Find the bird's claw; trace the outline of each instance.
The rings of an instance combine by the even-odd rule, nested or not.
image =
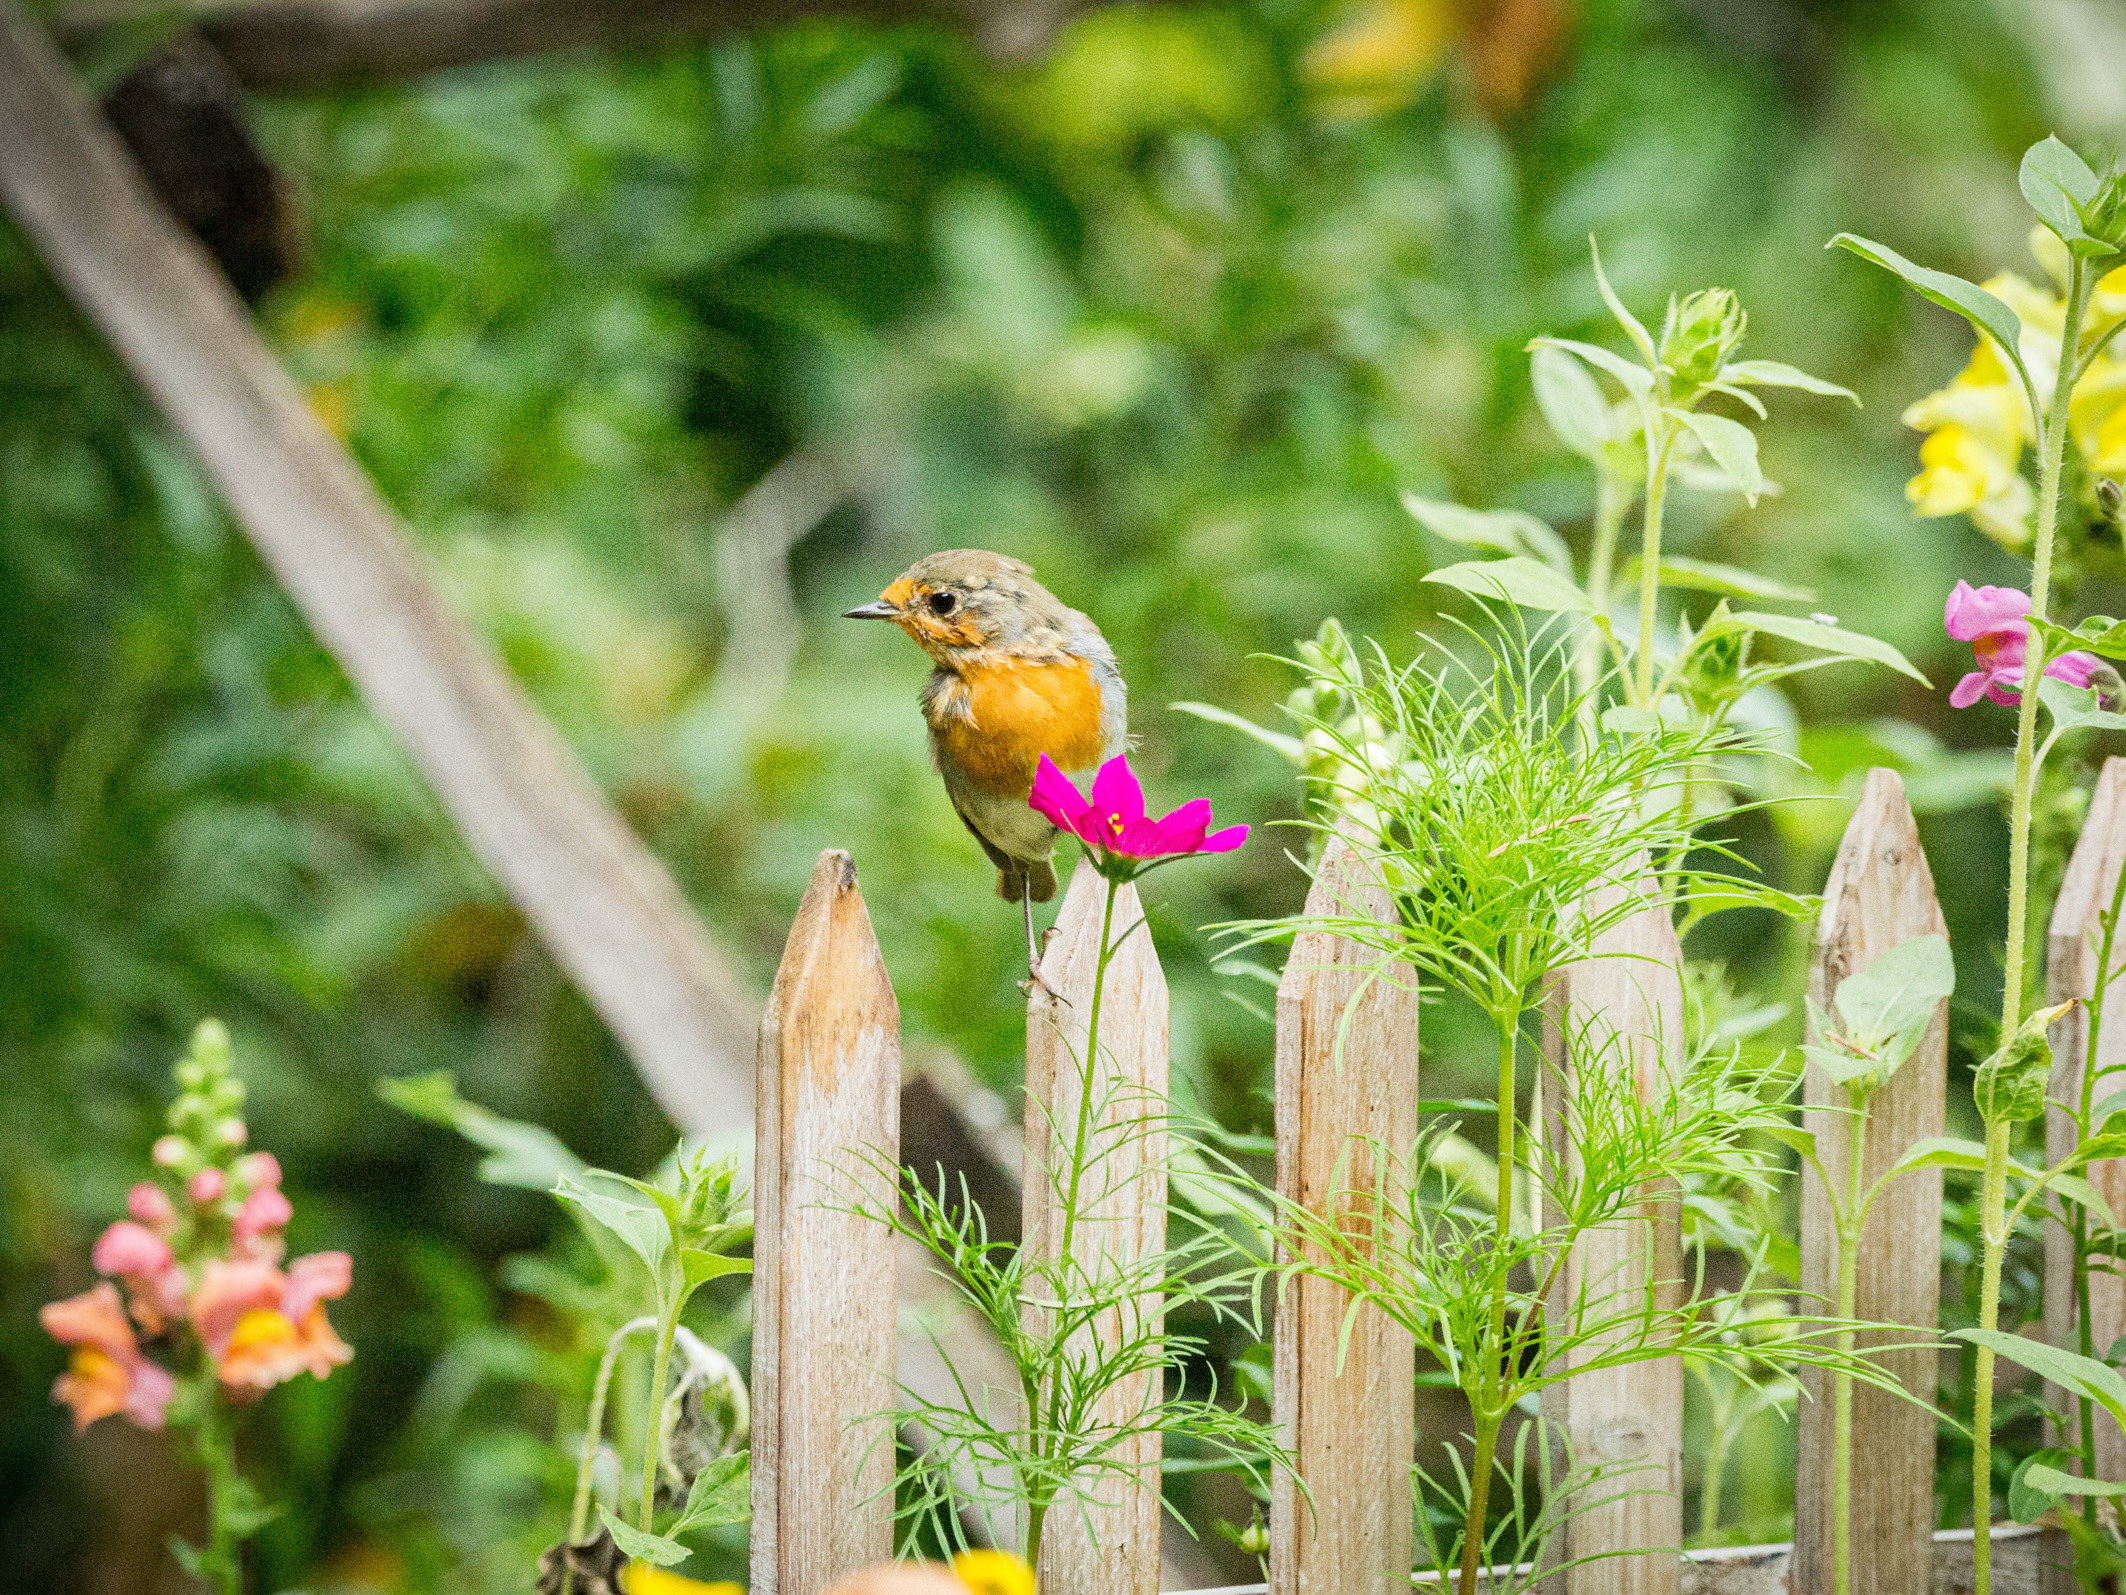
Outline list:
[[[1036,958],[1029,963],[1029,978],[1018,983],[1019,989],[1031,999],[1037,994],[1056,1006],[1071,1007],[1069,999],[1049,985],[1042,976],[1040,959]]]

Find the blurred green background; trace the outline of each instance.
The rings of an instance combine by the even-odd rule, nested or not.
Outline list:
[[[1583,539],[1593,481],[1535,414],[1523,345],[1544,331],[1613,341],[1586,265],[1591,233],[1626,303],[1652,317],[1671,290],[1732,286],[1751,311],[1748,349],[1853,386],[1866,408],[1782,394],[1760,436],[1776,499],[1685,499],[1670,546],[1815,587],[1823,608],[1906,649],[1939,690],[1851,666],[1799,678],[1796,804],[1741,831],[1775,885],[1817,888],[1864,764],[1893,756],[1910,768],[1973,1015],[1997,992],[2004,828],[1991,792],[2012,716],[1945,706],[1959,662],[1939,620],[1952,581],[2021,578],[1965,520],[1915,521],[1901,493],[1917,448],[1898,411],[1962,367],[1966,329],[1823,241],[1848,226],[1975,279],[2028,261],[2014,159],[2044,132],[2110,140],[2126,128],[2126,95],[2093,91],[2068,7],[1975,0],[1385,0],[1373,9],[1265,0],[1091,10],[1031,61],[995,61],[948,31],[828,21],[620,59],[581,54],[463,69],[398,86],[258,102],[259,138],[300,194],[308,261],[260,307],[267,336],[404,520],[443,584],[671,868],[716,935],[763,987],[817,850],[852,850],[914,1047],[939,1043],[1006,1092],[1021,1070],[1020,929],[931,775],[915,699],[925,662],[898,634],[835,620],[928,549],[977,544],[1020,556],[1107,631],[1130,679],[1137,762],[1157,803],[1207,793],[1225,820],[1293,817],[1292,774],[1264,749],[1167,708],[1206,699],[1270,724],[1292,678],[1270,659],[1332,615],[1406,653],[1440,600],[1419,578],[1448,559],[1399,509],[1397,491],[1534,510]],[[181,1041],[202,1014],[226,1018],[253,1093],[253,1137],[288,1166],[295,1250],[345,1246],[357,1272],[336,1320],[358,1357],[330,1382],[290,1385],[249,1420],[247,1461],[291,1509],[260,1541],[256,1588],[515,1590],[562,1516],[539,1349],[571,1350],[546,1308],[504,1280],[505,1254],[567,1244],[552,1204],[476,1184],[471,1149],[378,1103],[379,1077],[450,1068],[469,1098],[548,1126],[589,1160],[640,1173],[670,1148],[674,1131],[227,519],[196,467],[8,224],[0,222],[0,1300],[0,1589],[157,1589],[195,1488],[161,1445],[108,1423],[77,1441],[46,1394],[63,1357],[36,1329],[37,1304],[86,1283],[86,1248],[142,1166]],[[1152,922],[1173,988],[1176,1089],[1239,1131],[1267,1128],[1268,1037],[1258,981],[1212,975],[1204,923],[1296,907],[1298,833],[1268,830],[1233,860],[1155,877]],[[783,554],[733,531],[730,507],[790,456],[821,462],[847,490]],[[1761,922],[1707,934],[1752,991],[1794,1002],[1801,938]],[[1737,1532],[1781,1534],[1780,1444],[1746,1447],[1727,1488]],[[1447,1014],[1428,1041],[1428,1096],[1477,1087],[1484,1048]]]

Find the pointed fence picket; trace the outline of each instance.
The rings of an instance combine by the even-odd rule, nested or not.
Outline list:
[[[1881,1363],[1917,1401],[1863,1385],[1854,1390],[1851,1507],[1852,1588],[1857,1591],[1923,1589],[1933,1553],[1935,1420],[1925,1404],[1934,1394],[1936,1353],[1923,1346],[1881,1353]],[[1947,932],[1902,781],[1889,769],[1870,771],[1826,883],[1811,967],[1810,996],[1818,1011],[1828,1012],[1841,982],[1902,941]],[[1886,1188],[1870,1212],[1857,1253],[1856,1318],[1932,1330],[1938,1324],[1942,1174],[1938,1168],[1907,1172]],[[1915,1142],[1944,1134],[1948,1007],[1944,1001],[1916,1051],[1870,1100],[1862,1165],[1863,1188],[1873,1183]],[[1833,1586],[1833,1409],[1828,1380],[1808,1369],[1798,1415],[1794,1587],[1829,1591]],[[1826,1313],[1837,1298],[1838,1256],[1834,1222],[1821,1180],[1805,1172],[1802,1185],[1801,1312]],[[1842,1196],[1848,1187],[1848,1124],[1843,1091],[1811,1064],[1804,1080],[1804,1128],[1814,1134],[1820,1162]],[[1861,1337],[1861,1349],[1920,1338],[1892,1333]]]
[[[1589,1370],[1543,1391],[1542,1415],[1576,1467],[1615,1470],[1588,1488],[1597,1499],[1569,1515],[1550,1546],[1548,1595],[1679,1595],[1681,1573],[1683,1380],[1680,1360],[1664,1357]],[[1546,1001],[1545,1044],[1555,1075],[1545,1082],[1546,1139],[1552,1156],[1575,1157],[1562,1096],[1573,1089],[1575,1067],[1628,1065],[1641,1101],[1662,1092],[1682,1060],[1684,1017],[1680,946],[1667,908],[1653,905],[1595,935],[1588,957],[1558,972]],[[1561,1316],[1576,1297],[1643,1293],[1656,1311],[1673,1309],[1681,1295],[1680,1209],[1672,1191],[1649,1190],[1635,1213],[1580,1237],[1558,1280],[1547,1310]],[[1590,912],[1605,913],[1622,887],[1603,887]],[[1575,1354],[1574,1363],[1594,1358],[1598,1343]],[[1620,1336],[1640,1332],[1622,1324]]]
[[[1134,886],[1124,886],[1115,901],[1096,1052],[1088,1032],[1107,901],[1107,883],[1084,861],[1071,880],[1028,1004],[1023,1244],[1054,1257],[1065,1243],[1063,1176],[1083,1100],[1093,1102],[1091,1148],[1070,1249],[1088,1273],[1128,1264],[1165,1246],[1167,1136],[1163,1119],[1169,1068],[1168,992]],[[1037,1575],[1044,1595],[1156,1595],[1159,1586],[1160,1472],[1162,1449],[1155,1432],[1124,1437],[1110,1457],[1131,1473],[1093,1480],[1082,1499],[1060,1499],[1047,1521]],[[1095,1423],[1127,1424],[1162,1399],[1160,1371],[1151,1369],[1106,1389],[1095,1404]],[[1110,1313],[1098,1331],[1112,1343],[1158,1325],[1157,1299]]]
[[[1306,1492],[1282,1471],[1272,1481],[1269,1586],[1274,1595],[1376,1595],[1407,1586],[1413,1525],[1407,1486],[1415,1442],[1413,1341],[1376,1308],[1363,1307],[1345,1332],[1350,1297],[1334,1283],[1300,1274],[1289,1281],[1280,1300],[1273,1352],[1274,1403]],[[1296,938],[1278,989],[1276,1025],[1277,1183],[1280,1196],[1364,1234],[1377,1175],[1376,1147],[1399,1157],[1414,1141],[1418,1128],[1420,995],[1407,970],[1382,970],[1383,956],[1344,938],[1311,932]],[[1308,915],[1392,918],[1392,904],[1373,870],[1341,839],[1331,842],[1307,899]]]
[[[900,1064],[898,1009],[847,852],[822,853],[791,930],[759,1033],[756,1098],[751,1587],[756,1595],[815,1595],[848,1573],[889,1558],[893,1550],[893,1437],[890,1424],[897,1331],[894,1249],[852,1205],[893,1200],[889,1175],[898,1160]]]
[[[2051,1002],[2094,996],[2103,917],[2110,914],[2126,856],[2126,758],[2113,757],[2102,768],[2079,839],[2063,877],[2049,928],[2048,988]],[[2079,1346],[2080,1311],[2072,1268],[2072,1240],[2062,1225],[2047,1225],[2044,1306],[2046,1338],[2057,1346]],[[2093,1017],[2088,1006],[2078,1005],[2054,1027],[2055,1071],[2047,1093],[2055,1102],[2079,1100]],[[2126,1081],[2126,1073],[2104,1078],[2105,1071],[2126,1070],[2126,982],[2108,990],[2098,1019],[2095,1098],[2098,1102]],[[2116,1271],[2092,1270],[2087,1281],[2090,1339],[2096,1355],[2103,1357],[2126,1328],[2126,1283]],[[2117,1424],[2099,1411],[2096,1422],[2097,1472],[2102,1479],[2126,1477],[2126,1441]],[[2085,1174],[2117,1214],[2126,1208],[2126,1159],[2092,1163]],[[2047,1113],[2047,1162],[2056,1162],[2073,1148],[2074,1121],[2057,1107]],[[2113,947],[2113,969],[2126,961],[2126,936]],[[2055,1405],[2070,1412],[2075,1404],[2054,1390]]]

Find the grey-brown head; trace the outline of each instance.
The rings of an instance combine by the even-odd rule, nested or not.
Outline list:
[[[1041,585],[1025,562],[983,550],[957,549],[927,555],[886,588],[878,600],[846,612],[846,618],[893,620],[940,664],[969,651],[1011,647],[1037,631],[1067,632],[1079,618]]]

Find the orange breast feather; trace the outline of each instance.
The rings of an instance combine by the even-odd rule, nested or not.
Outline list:
[[[1084,769],[1096,762],[1102,747],[1100,689],[1089,665],[1077,658],[1041,664],[1007,659],[961,669],[973,724],[955,714],[934,728],[942,751],[957,763],[975,785],[998,796],[1023,796],[1030,788],[1040,754],[1045,752],[1064,771]]]

